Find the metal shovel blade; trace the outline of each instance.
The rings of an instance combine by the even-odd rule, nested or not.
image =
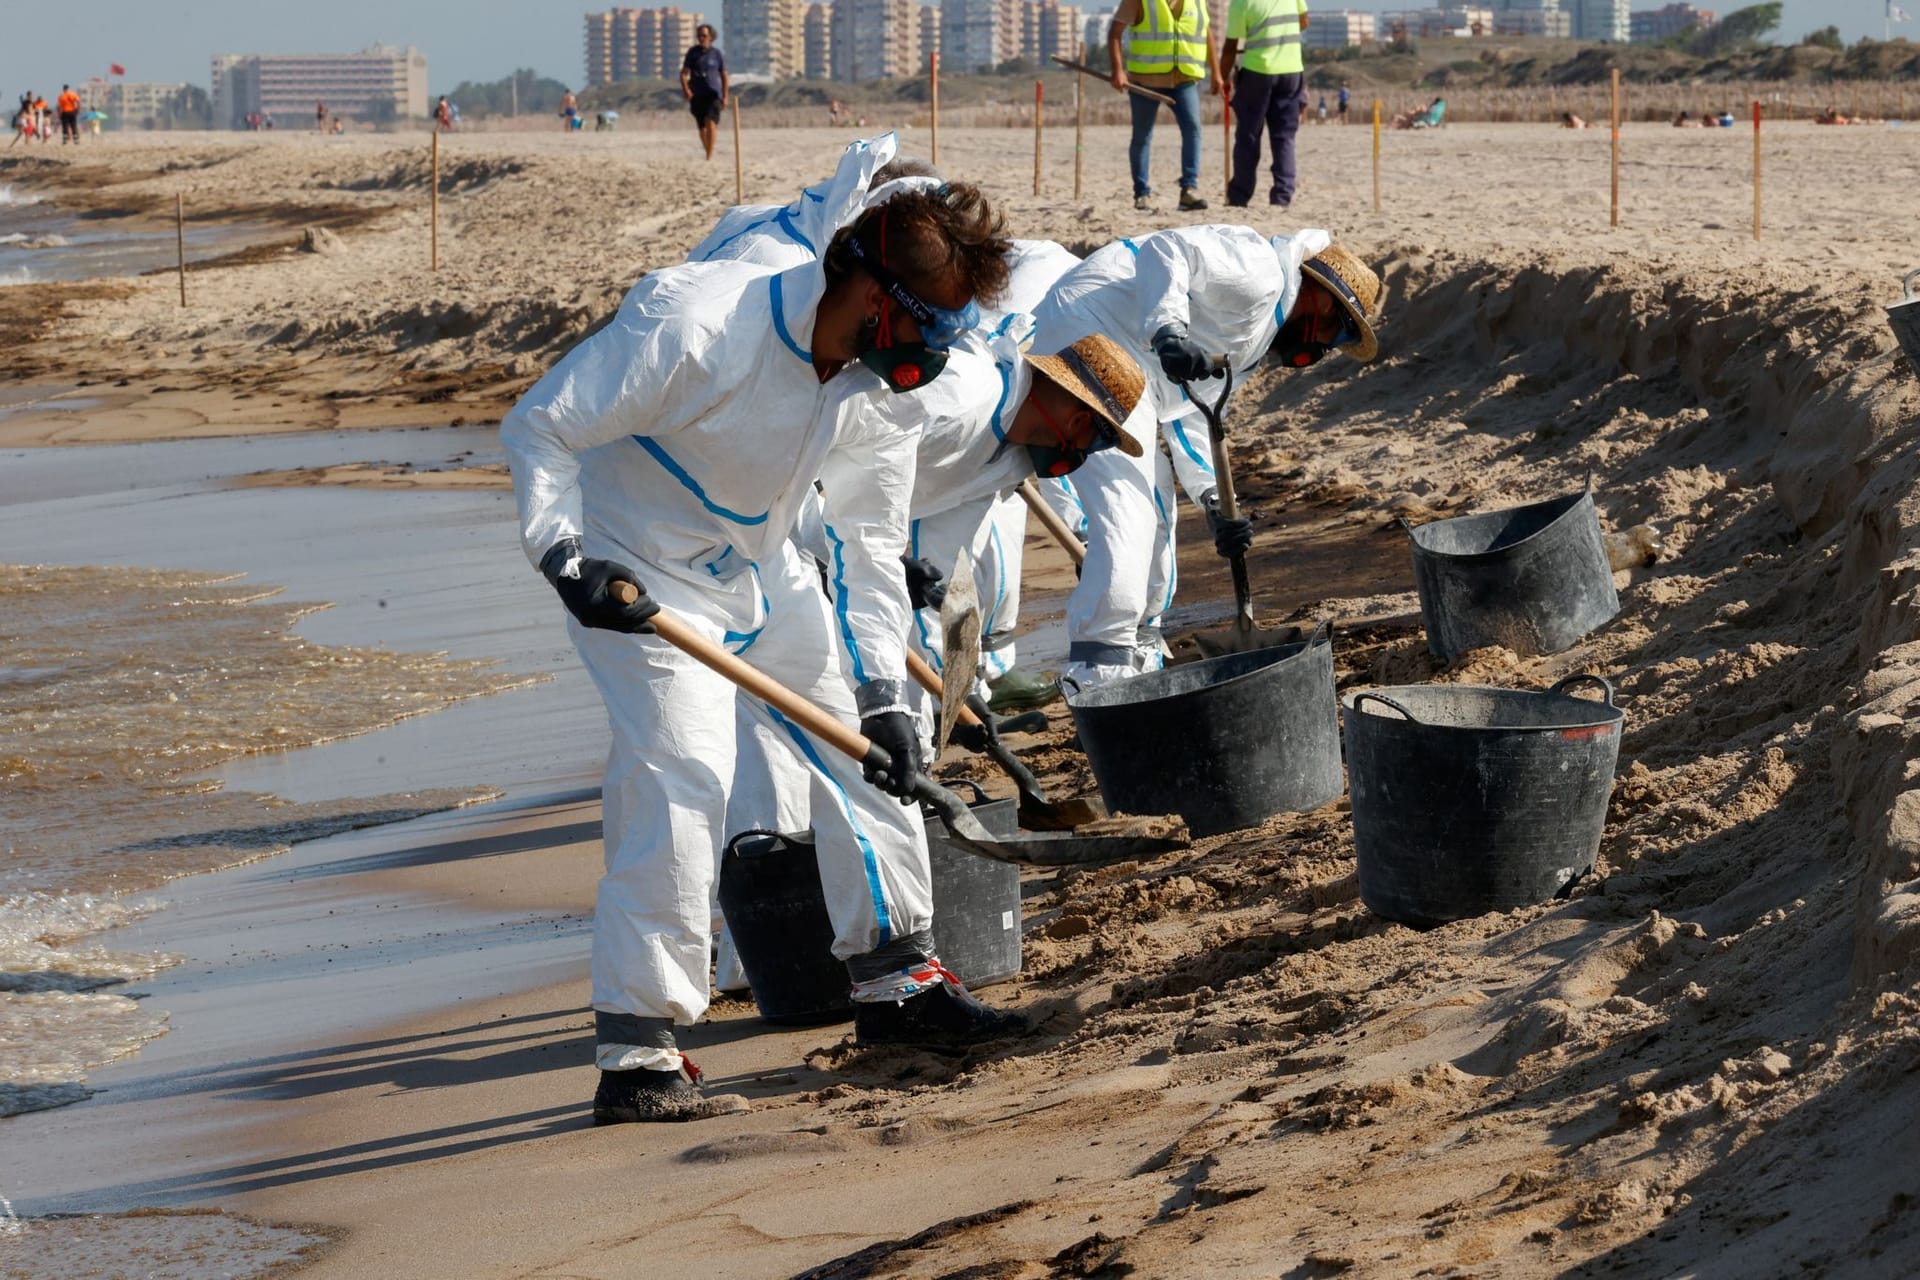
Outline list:
[[[982,624],[970,557],[963,547],[955,561],[940,608],[942,632],[941,678],[942,682],[941,709],[934,748],[936,756],[945,747],[973,685],[978,666]]]
[[[1100,834],[1032,833],[998,836],[990,833],[959,797],[923,776],[916,783],[915,797],[936,810],[954,843],[973,853],[997,861],[1041,867],[1093,865],[1151,857],[1189,847],[1190,841],[1183,826],[1165,819],[1110,820],[1120,829]]]

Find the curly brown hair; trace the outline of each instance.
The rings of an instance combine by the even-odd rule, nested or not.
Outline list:
[[[836,283],[860,269],[848,245],[854,238],[874,261],[881,261],[881,236],[885,232],[884,264],[915,292],[937,290],[942,283],[957,278],[973,300],[986,304],[996,303],[1007,286],[1009,274],[1006,256],[1011,247],[1005,233],[1005,220],[976,185],[954,182],[936,191],[906,191],[867,211],[835,235],[824,260],[828,281]]]

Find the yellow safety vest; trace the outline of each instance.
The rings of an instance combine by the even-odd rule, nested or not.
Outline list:
[[[1227,34],[1233,37],[1240,24],[1244,24],[1244,34],[1240,36],[1238,64],[1251,72],[1268,75],[1296,74],[1305,72],[1299,13],[1306,7],[1298,0],[1235,0]]]
[[[1128,29],[1129,39],[1124,65],[1128,74],[1157,74],[1174,73],[1189,79],[1203,79],[1207,74],[1207,45],[1208,17],[1204,0],[1186,0],[1182,17],[1174,19],[1168,0],[1144,0],[1142,20]]]

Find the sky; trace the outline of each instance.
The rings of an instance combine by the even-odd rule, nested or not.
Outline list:
[[[26,88],[50,95],[62,84],[106,74],[110,62],[125,65],[129,80],[209,83],[209,59],[214,53],[351,52],[374,43],[413,44],[428,56],[431,94],[451,90],[458,82],[498,80],[522,65],[571,85],[582,80],[584,59],[583,13],[612,6],[555,4],[552,0],[322,0],[318,3],[262,3],[258,0],[92,0],[82,5],[40,7],[35,21],[6,23],[0,45],[0,102],[11,102]],[[1784,0],[1784,20],[1776,38],[1793,38],[1832,22],[1847,40],[1882,35],[1883,0]],[[1412,7],[1392,0],[1328,0],[1324,7],[1381,11]],[[720,0],[679,0],[682,9],[703,11],[718,24]],[[1909,22],[1893,32],[1920,41],[1920,22]],[[1901,0],[1901,6],[1920,19],[1920,0]],[[1741,4],[1709,0],[1705,7],[1728,11]],[[1634,7],[1658,8],[1666,0],[1635,0]],[[1106,3],[1084,3],[1089,12],[1108,7]]]

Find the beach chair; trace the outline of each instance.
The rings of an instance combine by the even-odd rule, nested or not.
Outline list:
[[[1415,129],[1437,128],[1442,126],[1446,113],[1447,103],[1442,99],[1435,101],[1429,109],[1414,120],[1411,126]]]

